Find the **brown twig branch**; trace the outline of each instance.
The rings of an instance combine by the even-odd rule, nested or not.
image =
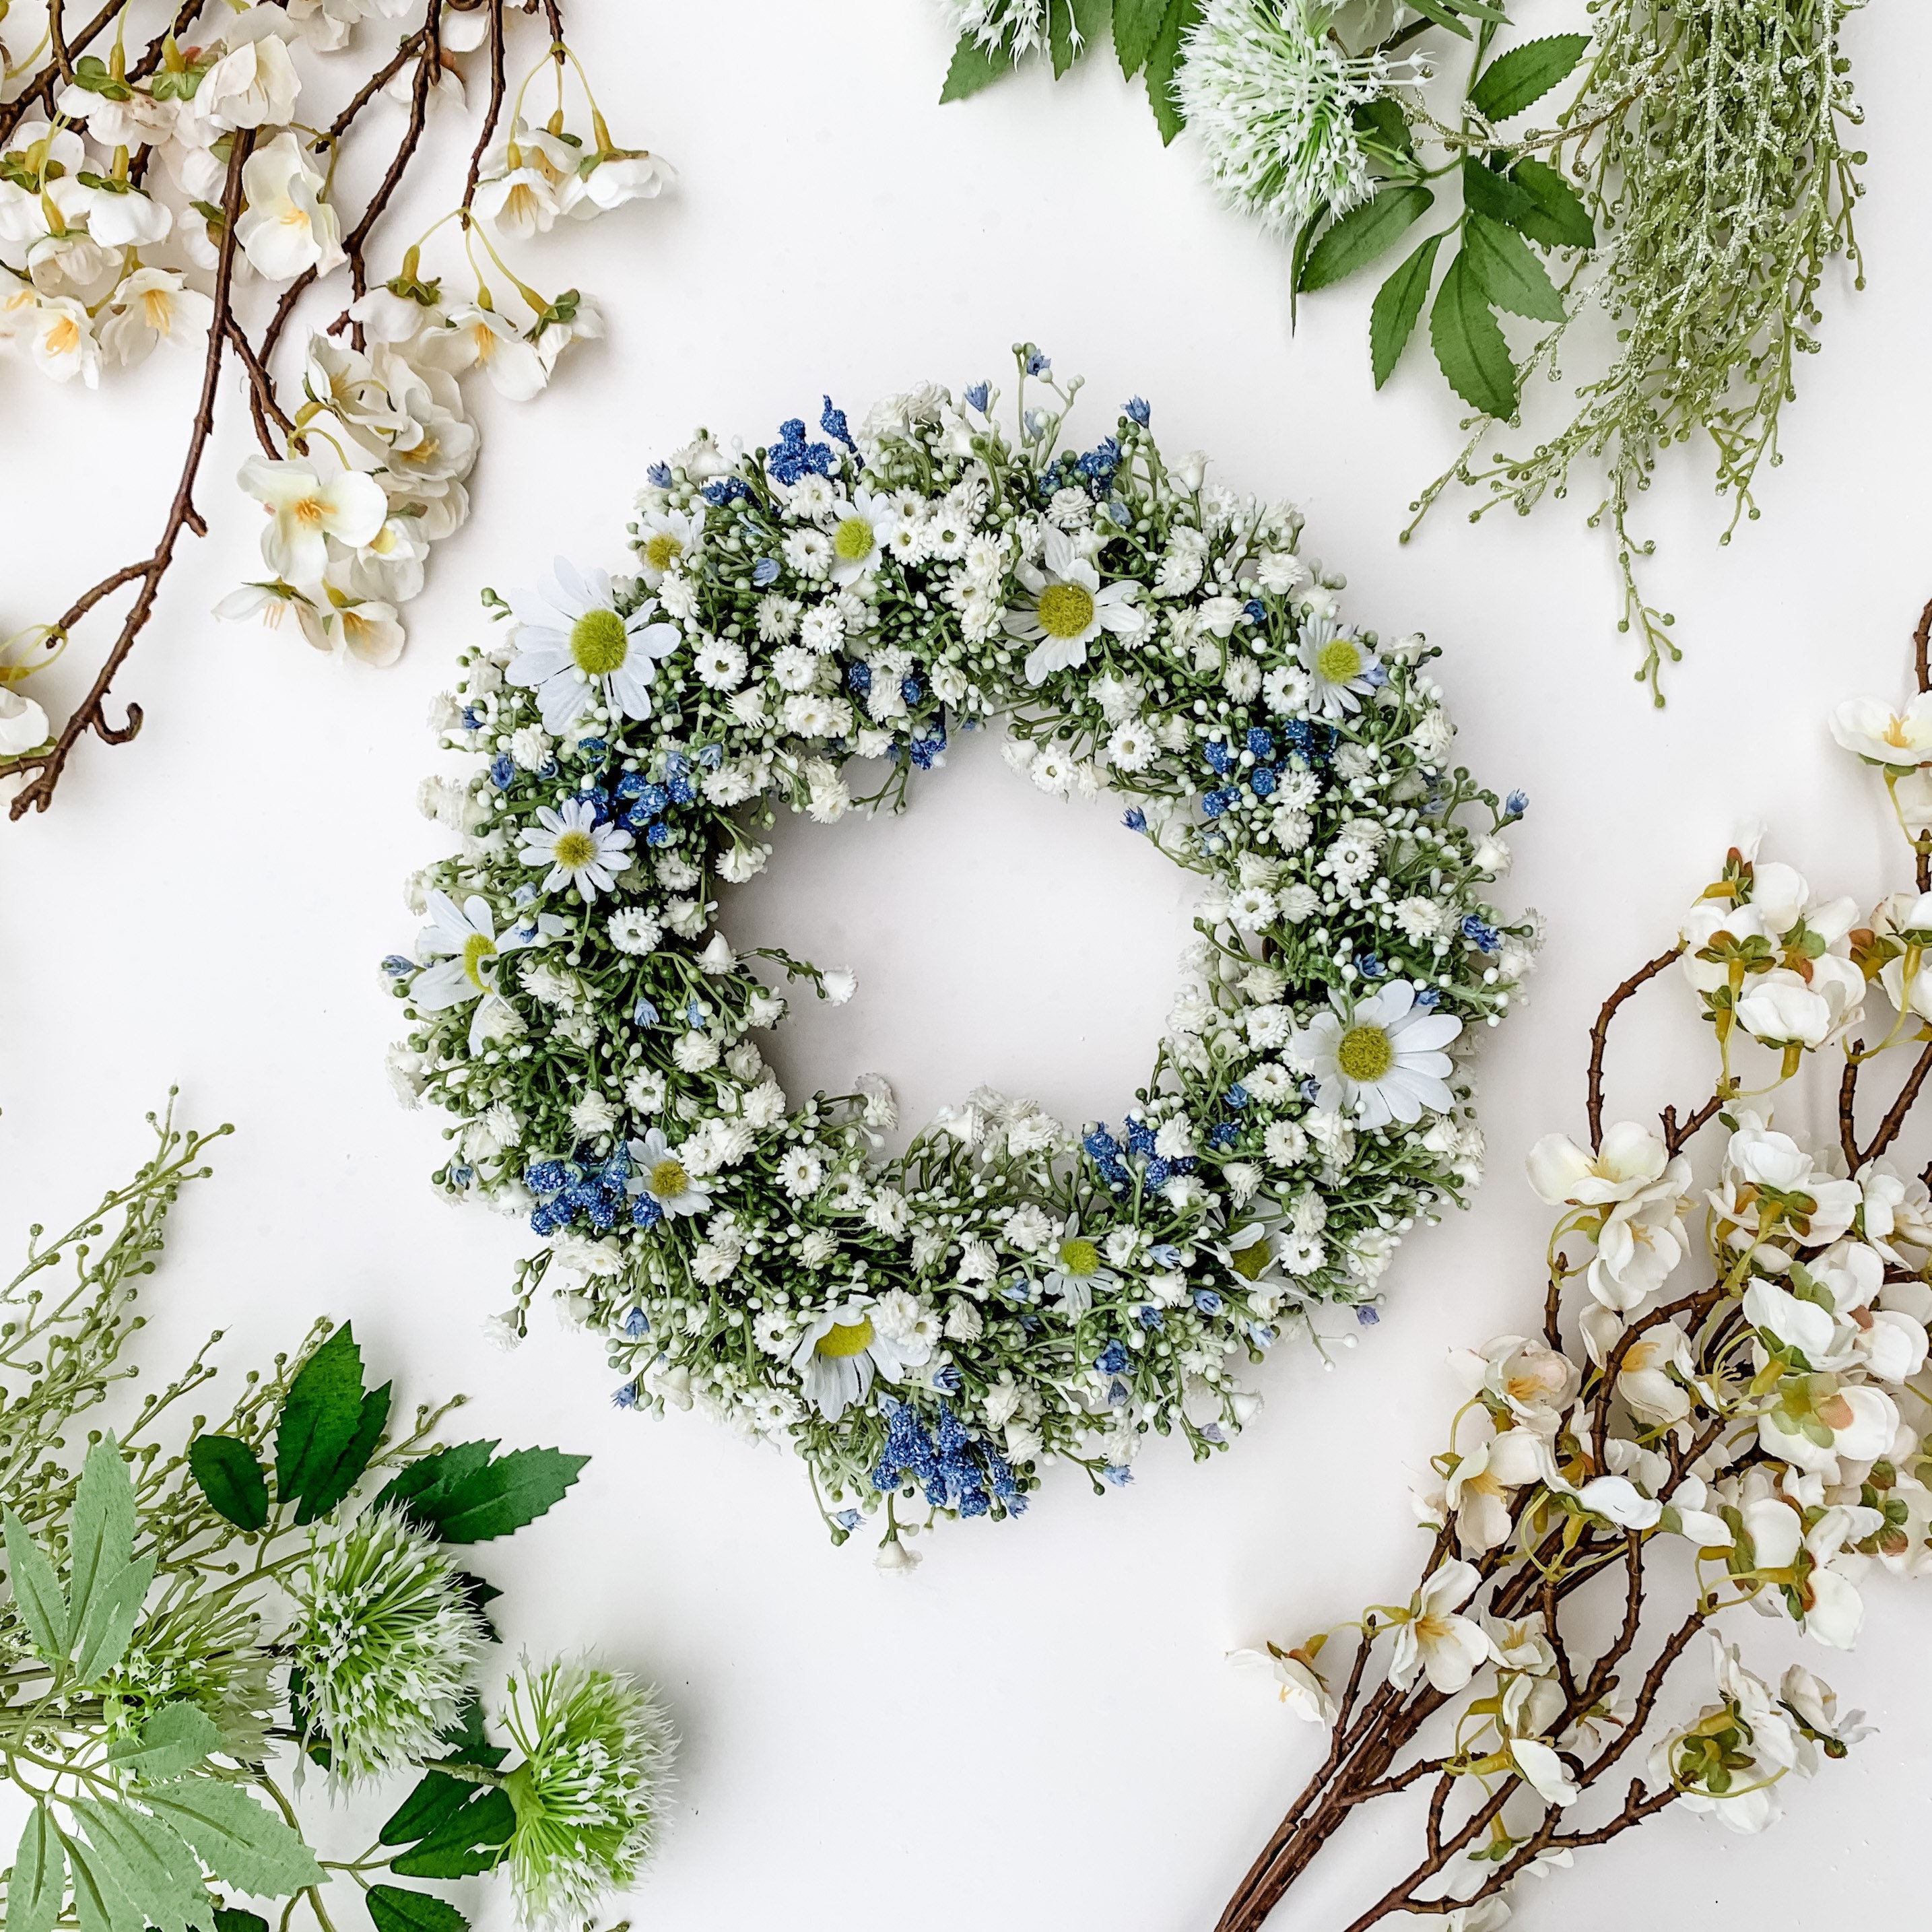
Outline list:
[[[1620,984],[1605,1000],[1590,1034],[1591,1050],[1588,1062],[1586,1111],[1592,1151],[1600,1151],[1602,1134],[1604,1058],[1610,1025],[1618,1011],[1647,982],[1657,976],[1682,953],[1684,944],[1681,943],[1657,956]]]

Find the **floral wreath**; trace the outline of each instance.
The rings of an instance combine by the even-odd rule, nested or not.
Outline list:
[[[1055,1458],[1119,1486],[1149,1432],[1183,1434],[1198,1459],[1226,1444],[1256,1406],[1234,1373],[1323,1304],[1353,1304],[1364,1323],[1394,1246],[1478,1178],[1481,1150],[1464,1060],[1480,1027],[1498,1024],[1535,949],[1534,920],[1507,926],[1481,893],[1509,861],[1499,830],[1521,814],[1450,763],[1453,734],[1419,634],[1389,643],[1340,619],[1337,578],[1299,557],[1300,512],[1204,485],[1204,458],[1163,460],[1140,399],[1084,454],[1058,448],[1075,393],[1023,344],[1012,434],[983,381],[953,397],[932,385],[880,404],[855,434],[828,400],[818,441],[793,419],[769,448],[729,454],[707,433],[650,473],[633,527],[635,578],[560,565],[541,593],[485,598],[506,632],[472,653],[436,719],[445,746],[479,754],[466,780],[428,780],[423,808],[461,834],[461,849],[416,881],[419,956],[386,962],[412,1028],[391,1060],[400,1088],[458,1117],[437,1185],[526,1218],[544,1246],[520,1267],[508,1336],[554,1268],[570,1314],[605,1336],[623,1406],[701,1408],[803,1456],[836,1541],[880,1513],[888,1567],[912,1561],[900,1538],[938,1516],[1015,1516]],[[1049,794],[1123,796],[1126,826],[1206,880],[1180,991],[1149,1078],[1118,1120],[1071,1130],[1030,1103],[978,1090],[888,1160],[878,1154],[896,1108],[883,1079],[794,1105],[752,1038],[783,1016],[782,975],[838,1002],[854,982],[772,948],[742,956],[714,925],[720,889],[760,872],[778,805],[830,824],[853,808],[900,808],[950,739],[1000,718],[1010,762]]]

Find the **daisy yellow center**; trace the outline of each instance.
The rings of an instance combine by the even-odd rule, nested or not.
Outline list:
[[[1256,1280],[1266,1268],[1270,1258],[1269,1244],[1265,1238],[1248,1246],[1232,1252],[1229,1258],[1232,1264],[1238,1273],[1250,1282]]]
[[[1064,1242],[1059,1250],[1060,1263],[1066,1273],[1078,1279],[1090,1276],[1100,1269],[1100,1256],[1096,1244],[1087,1238],[1077,1237]]]
[[[1369,1084],[1379,1080],[1390,1071],[1394,1063],[1394,1050],[1388,1034],[1382,1028],[1371,1026],[1357,1026],[1347,1030],[1337,1048],[1337,1063],[1342,1073],[1352,1080]]]
[[[644,561],[651,569],[661,572],[668,569],[682,554],[684,547],[681,539],[670,532],[660,532],[652,536],[644,545],[643,554]]]
[[[622,667],[629,646],[622,620],[613,609],[596,609],[586,613],[573,624],[569,635],[569,648],[578,668],[590,676],[606,675]]]
[[[649,1188],[652,1195],[662,1197],[674,1197],[686,1192],[689,1184],[689,1176],[683,1164],[675,1158],[666,1157],[655,1162],[649,1172]]]
[[[596,857],[596,843],[590,832],[574,828],[559,836],[553,848],[556,862],[567,869],[577,870],[588,865]]]
[[[1358,645],[1352,640],[1338,637],[1322,645],[1316,652],[1315,663],[1316,671],[1326,682],[1345,685],[1360,675],[1363,665],[1363,655]]]
[[[1094,597],[1084,586],[1071,582],[1050,584],[1040,593],[1037,608],[1038,620],[1042,630],[1050,637],[1072,638],[1084,632],[1093,621],[1096,608]]]
[[[815,1344],[815,1352],[819,1354],[836,1358],[849,1358],[861,1354],[871,1346],[874,1338],[874,1328],[869,1318],[863,1318],[854,1324],[835,1324]]]
[[[482,963],[484,959],[496,953],[497,948],[493,940],[479,933],[472,933],[465,941],[462,956],[464,973],[470,980],[481,989],[486,985],[482,976]]]
[[[832,532],[832,546],[835,554],[842,562],[860,562],[871,555],[876,546],[873,526],[866,519],[855,516],[842,519]]]

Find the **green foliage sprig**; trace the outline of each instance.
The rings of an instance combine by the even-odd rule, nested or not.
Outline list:
[[[160,1255],[166,1214],[214,1138],[151,1118],[158,1147],[133,1180],[51,1244],[34,1226],[26,1264],[0,1293],[0,1518],[10,1600],[0,1608],[0,1761],[29,1810],[4,1888],[6,1932],[268,1932],[232,1895],[281,1900],[280,1928],[305,1902],[322,1932],[334,1932],[323,1886],[352,1880],[378,1932],[460,1932],[467,1922],[448,1900],[388,1879],[450,1880],[508,1864],[526,1922],[583,1915],[632,1877],[650,1844],[671,1738],[652,1694],[610,1671],[556,1664],[512,1677],[500,1721],[524,1747],[518,1763],[488,1741],[475,1680],[493,1633],[483,1612],[497,1591],[458,1565],[458,1548],[507,1535],[545,1513],[574,1482],[586,1459],[542,1448],[498,1455],[494,1441],[438,1445],[437,1428],[457,1403],[418,1408],[406,1429],[390,1430],[391,1384],[370,1389],[352,1329],[317,1321],[298,1351],[254,1372],[218,1430],[198,1414],[172,1431],[187,1397],[214,1376],[206,1345],[180,1376],[138,1403],[124,1434],[96,1428],[71,1447],[68,1432],[138,1372],[122,1354],[141,1325],[136,1294]],[[308,1760],[338,1786],[410,1772],[416,1783],[368,1848],[351,1858],[320,1857],[304,1834],[280,1761]],[[534,1697],[556,1720],[532,1727],[524,1706]]]

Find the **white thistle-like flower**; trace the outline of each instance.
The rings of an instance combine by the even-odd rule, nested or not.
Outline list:
[[[454,1562],[435,1541],[385,1509],[368,1513],[334,1540],[317,1547],[290,1586],[298,1612],[289,1639],[290,1655],[302,1674],[311,1727],[329,1744],[333,1774],[344,1784],[374,1777],[438,1752],[440,1733],[457,1717],[486,1640],[482,1620],[466,1594]]]
[[[1201,139],[1211,176],[1229,202],[1254,214],[1272,233],[1292,238],[1323,204],[1337,216],[1368,199],[1373,187],[1366,159],[1353,124],[1352,110],[1380,98],[1391,82],[1409,78],[1411,70],[1378,55],[1352,58],[1328,34],[1330,10],[1316,0],[1210,0],[1188,38],[1186,58],[1174,83],[1188,121]]]
[[[676,1738],[655,1692],[621,1673],[580,1663],[554,1662],[534,1670],[526,1658],[508,1682],[499,1722],[522,1752],[524,1760],[504,1777],[517,1820],[508,1853],[520,1920],[527,1927],[548,1927],[590,1918],[608,1895],[629,1887],[653,1846]]]

